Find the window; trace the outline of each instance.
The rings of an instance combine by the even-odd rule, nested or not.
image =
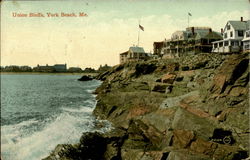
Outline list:
[[[223,42],[220,42],[219,45],[219,47],[222,47],[223,46]]]
[[[250,45],[247,44],[247,46],[246,44],[244,48],[247,49],[245,50],[250,49]]]
[[[233,37],[233,32],[231,30],[230,35],[230,37]]]
[[[250,32],[248,30],[246,33],[246,37],[250,37]]]
[[[227,33],[224,33],[224,38],[227,38]]]
[[[227,30],[230,30],[230,25],[228,23],[227,28]]]
[[[243,31],[241,30],[238,31],[238,36],[241,37],[243,37]]]
[[[134,57],[136,58],[137,57],[137,53],[134,53]]]
[[[224,44],[224,46],[228,46],[228,41],[225,41]]]
[[[202,43],[204,44],[208,44],[208,40],[206,39],[202,39]]]
[[[235,46],[239,46],[239,42],[237,40],[235,43]]]

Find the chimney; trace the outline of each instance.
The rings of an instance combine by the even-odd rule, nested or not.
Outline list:
[[[223,28],[221,28],[221,35],[223,35]]]
[[[243,17],[241,17],[241,22],[243,22]]]
[[[192,34],[194,35],[194,27],[191,27]]]
[[[212,29],[210,27],[209,29],[209,33],[212,33]]]

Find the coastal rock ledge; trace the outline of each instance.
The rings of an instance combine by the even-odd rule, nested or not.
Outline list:
[[[113,125],[114,129],[107,133],[84,133],[81,138],[79,144],[68,144],[58,145],[45,160],[84,160],[88,159],[95,160],[207,160],[239,160],[248,159],[249,155],[249,98],[248,93],[249,89],[249,61],[248,54],[240,54],[224,55],[207,53],[172,59],[166,59],[135,62],[131,62],[115,66],[109,70],[97,76],[96,78],[103,81],[102,85],[96,89],[97,99],[97,104],[93,114],[99,119],[105,119],[110,121]]]

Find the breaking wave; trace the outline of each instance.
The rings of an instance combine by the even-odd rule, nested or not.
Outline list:
[[[111,125],[106,121],[100,121],[91,115],[96,104],[95,97],[87,90],[94,90],[101,83],[96,81],[88,82],[88,84],[82,83],[79,85],[79,81],[73,81],[71,82],[82,87],[76,88],[72,91],[68,91],[56,98],[56,105],[46,106],[40,106],[45,109],[41,112],[38,108],[36,114],[41,116],[32,116],[32,118],[28,118],[20,122],[15,119],[9,119],[10,123],[2,124],[1,129],[1,158],[5,160],[38,160],[44,158],[49,155],[51,151],[55,148],[57,144],[67,144],[78,143],[83,132],[95,132],[93,131],[105,132],[111,129]],[[80,98],[74,101],[71,100],[75,97],[71,95],[77,92],[76,96],[79,96],[78,92],[82,94]],[[19,110],[18,114],[24,114],[21,116],[25,116],[26,112],[21,112]],[[98,123],[102,123],[101,128],[96,127]],[[35,109],[34,106],[29,106],[29,110]],[[5,111],[1,110],[3,112],[9,113],[11,110]],[[17,111],[11,115],[16,116]],[[8,116],[0,118],[8,119]],[[48,102],[53,103],[55,103],[55,101]],[[42,105],[46,105],[47,101],[46,102]],[[68,97],[69,102],[66,101]],[[30,114],[33,112],[27,112]],[[54,94],[49,95],[53,96]]]

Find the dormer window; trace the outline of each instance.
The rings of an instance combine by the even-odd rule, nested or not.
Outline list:
[[[230,25],[228,23],[227,28],[227,30],[230,30]]]
[[[230,37],[233,37],[233,32],[231,30],[230,35]]]

